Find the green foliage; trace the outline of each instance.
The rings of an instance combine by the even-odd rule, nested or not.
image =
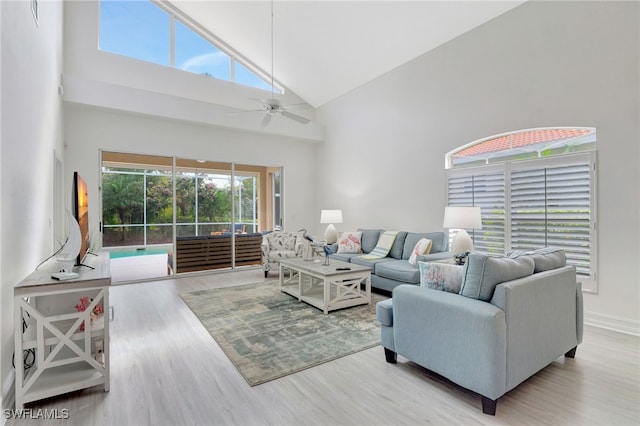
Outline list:
[[[144,191],[143,186],[143,177],[138,175],[120,174],[103,174],[103,220],[104,224],[109,225],[130,223],[142,223],[143,221]],[[123,242],[126,238],[126,228],[121,228],[120,238]]]
[[[171,225],[173,218],[173,178],[154,171],[146,171],[146,189],[144,186],[145,178],[144,174],[120,173],[103,173],[103,221],[105,225],[125,225],[119,228],[110,228],[110,238],[118,234],[119,245],[127,245],[132,238],[140,245],[138,232],[142,229],[126,225],[139,224],[147,226],[147,234],[160,232],[164,234],[167,231],[150,225],[157,224]],[[178,224],[196,224],[196,193],[198,213],[197,222],[201,224],[208,222],[222,222],[221,229],[228,229],[228,225],[232,220],[231,186],[218,187],[211,178],[179,173],[176,177],[176,215]],[[235,201],[241,210],[244,222],[252,221],[257,199],[254,198],[254,177],[247,177],[240,182],[240,189],[236,188],[236,197],[239,192],[241,197]],[[168,237],[159,237],[162,241]]]
[[[172,180],[166,176],[148,176],[147,179],[146,206],[148,223],[162,223],[171,222],[173,217],[172,202]]]

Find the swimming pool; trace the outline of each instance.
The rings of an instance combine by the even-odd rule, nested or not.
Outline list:
[[[151,247],[153,248],[131,249],[120,249],[109,251],[110,259],[136,256],[152,255],[163,254],[167,254],[169,247]]]

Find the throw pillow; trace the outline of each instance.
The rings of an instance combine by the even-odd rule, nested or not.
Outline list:
[[[463,266],[452,264],[433,262],[425,262],[419,261],[418,263],[420,271],[420,286],[443,291],[455,293],[459,293],[461,287],[463,275]]]
[[[411,255],[408,260],[411,265],[416,265],[417,257],[425,254],[429,254],[431,250],[432,245],[432,241],[430,239],[422,238],[415,245]]]
[[[357,254],[362,252],[361,247],[361,232],[343,232],[338,240],[338,245],[337,254]]]
[[[529,256],[522,256],[514,258],[489,256],[479,253],[472,253],[468,256],[464,270],[463,280],[460,294],[467,297],[486,301],[490,301],[493,295],[496,285],[533,274],[534,268],[534,260]]]

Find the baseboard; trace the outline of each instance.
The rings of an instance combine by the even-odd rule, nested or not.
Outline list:
[[[603,314],[591,312],[585,312],[584,317],[584,324],[596,327],[615,331],[636,336],[640,336],[640,322],[636,321],[632,321],[625,319]]]
[[[15,370],[11,369],[8,375],[3,382],[1,398],[0,403],[2,410],[9,409],[13,408],[15,404]],[[4,425],[7,420],[3,414],[1,417],[0,425]]]

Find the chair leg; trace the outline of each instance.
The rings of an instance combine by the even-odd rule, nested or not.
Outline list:
[[[385,347],[384,349],[386,362],[394,364],[397,362],[397,354],[393,351]]]
[[[577,346],[573,348],[566,353],[565,352],[565,357],[571,358],[575,358],[576,350],[577,350]]]
[[[497,404],[497,400],[493,400],[487,397],[483,396],[481,396],[482,406],[482,410],[484,414],[491,415],[495,415],[496,411]]]

